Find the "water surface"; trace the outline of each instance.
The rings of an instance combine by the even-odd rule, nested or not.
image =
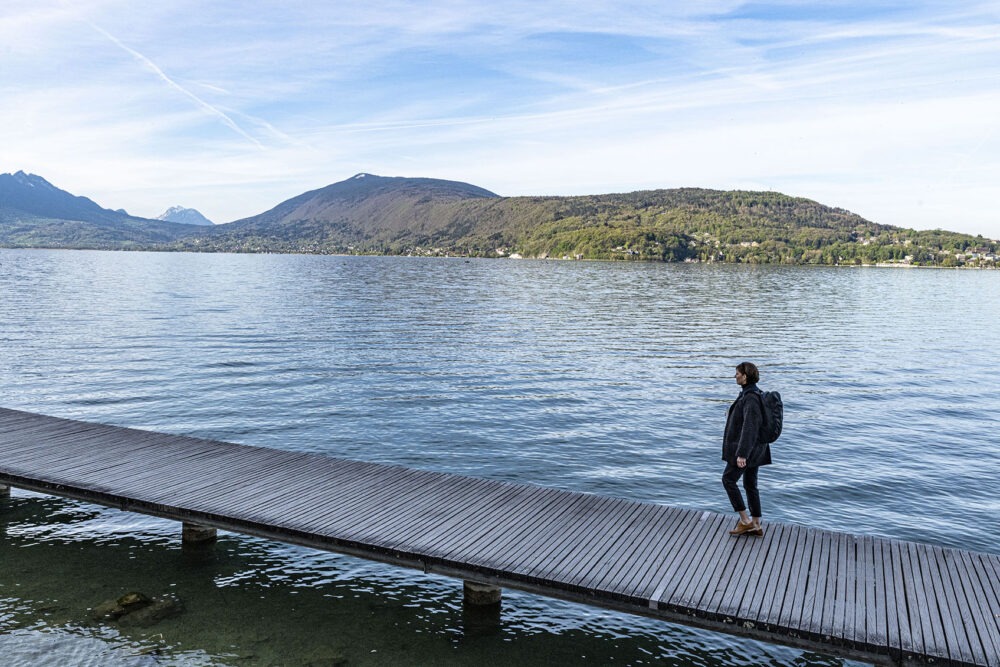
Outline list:
[[[728,511],[719,481],[721,432],[727,407],[737,392],[732,367],[746,358],[762,366],[762,387],[783,392],[787,426],[762,477],[765,519],[1000,553],[992,528],[1000,506],[984,475],[1000,433],[1000,378],[991,365],[1000,346],[1000,276],[999,272],[265,255],[226,255],[0,250],[0,405],[63,417],[607,494],[698,509]],[[313,664],[841,664],[823,656],[507,591],[499,627],[463,616],[458,581],[227,533],[213,553],[196,558],[181,551],[176,523],[17,491],[0,516],[0,652],[23,664],[232,665]],[[90,623],[85,609],[127,591],[174,592],[185,602],[185,614],[143,630]]]

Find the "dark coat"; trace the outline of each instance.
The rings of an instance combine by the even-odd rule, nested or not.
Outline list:
[[[759,433],[763,422],[762,403],[759,399],[760,391],[754,384],[744,386],[739,396],[729,408],[723,442],[722,459],[735,466],[737,457],[747,458],[747,467],[754,467],[771,464],[770,445],[759,441]]]

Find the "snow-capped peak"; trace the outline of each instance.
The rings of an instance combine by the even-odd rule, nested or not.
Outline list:
[[[200,212],[195,209],[178,206],[173,206],[155,219],[185,224],[211,226],[212,222],[203,216]]]

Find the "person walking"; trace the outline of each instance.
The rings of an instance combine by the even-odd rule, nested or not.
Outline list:
[[[763,401],[761,392],[757,387],[759,372],[756,366],[749,362],[743,362],[736,366],[735,379],[741,390],[740,394],[728,410],[723,442],[722,459],[727,463],[722,478],[722,482],[733,508],[740,516],[735,528],[729,531],[731,535],[745,535],[764,536],[761,521],[762,514],[758,486],[758,472],[760,466],[771,464],[770,445],[760,439],[760,432],[763,421]],[[749,514],[737,484],[741,476],[749,507]]]

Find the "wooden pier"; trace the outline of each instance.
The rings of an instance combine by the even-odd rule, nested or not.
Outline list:
[[[5,485],[64,496],[207,527],[234,531],[434,572],[498,588],[507,587],[812,650],[882,663],[910,661],[957,665],[1000,666],[1000,556],[770,522],[764,538],[729,536],[735,517],[604,496],[143,431],[0,409],[0,496]]]

